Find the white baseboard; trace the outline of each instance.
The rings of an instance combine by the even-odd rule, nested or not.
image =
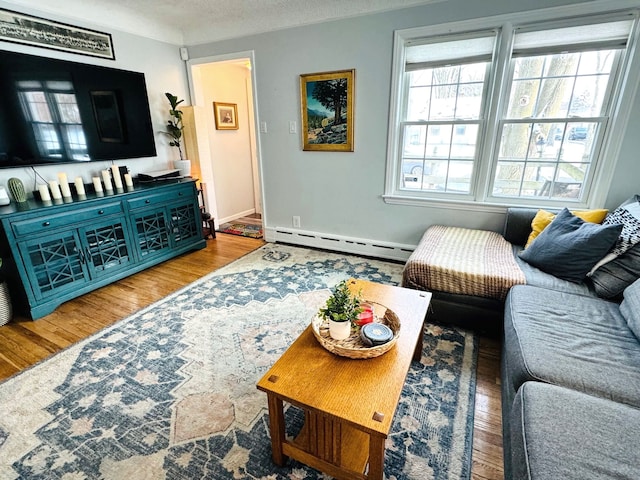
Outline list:
[[[245,211],[236,213],[230,216],[224,217],[225,218],[216,219],[217,223],[221,224],[233,221],[241,217],[249,216],[250,215],[255,213],[255,207],[254,209],[250,209]]]
[[[290,228],[270,227],[264,230],[266,242],[279,242],[355,254],[399,261],[406,261],[417,245],[409,245],[375,241],[368,239],[349,237]]]

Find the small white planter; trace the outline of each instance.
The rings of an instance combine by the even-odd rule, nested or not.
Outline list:
[[[174,168],[179,170],[180,177],[181,176],[191,176],[191,165],[190,160],[177,160],[175,161],[174,162]]]
[[[330,319],[329,322],[329,332],[331,337],[335,340],[342,340],[346,339],[350,336],[351,330],[351,322],[347,321],[337,322]]]

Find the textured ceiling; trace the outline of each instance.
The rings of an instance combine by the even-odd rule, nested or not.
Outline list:
[[[77,20],[80,25],[85,22],[104,27],[112,28],[179,45],[192,45],[329,20],[408,7],[442,0],[181,0],[5,0],[19,11],[26,11],[24,7]]]

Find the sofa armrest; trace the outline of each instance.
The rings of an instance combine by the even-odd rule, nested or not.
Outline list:
[[[503,233],[504,238],[509,242],[515,245],[524,246],[531,231],[531,223],[539,209],[535,208],[519,207],[511,207],[507,209]]]

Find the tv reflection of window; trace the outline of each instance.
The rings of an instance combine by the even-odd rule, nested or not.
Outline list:
[[[84,161],[90,160],[75,93],[71,82],[62,80],[41,81],[37,80],[23,80],[16,82],[23,112],[25,117],[32,127],[37,147],[42,158],[62,159],[67,158]]]

